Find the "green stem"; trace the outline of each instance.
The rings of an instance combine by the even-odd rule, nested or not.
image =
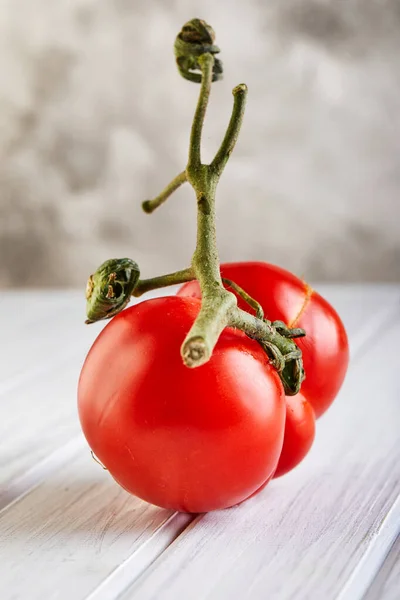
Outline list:
[[[234,98],[234,102],[230,121],[225,136],[217,153],[211,164],[211,166],[220,176],[235,146],[240,130],[244,114],[248,88],[245,84],[240,84],[234,88],[232,92]]]
[[[174,285],[185,283],[194,280],[196,277],[193,268],[188,268],[173,273],[143,280],[139,280],[132,294],[134,297],[138,297],[150,291]]]
[[[199,315],[185,339],[181,349],[181,353],[185,364],[190,367],[197,367],[209,360],[215,345],[223,329],[229,324],[232,312],[237,306],[236,296],[224,288],[221,279],[216,237],[215,197],[217,185],[223,169],[228,160],[236,142],[243,117],[247,87],[243,84],[233,89],[234,103],[231,119],[223,141],[211,165],[201,164],[201,138],[205,116],[210,94],[214,61],[213,55],[206,53],[199,57],[198,61],[202,71],[202,80],[200,92],[191,132],[187,177],[196,194],[197,202],[197,244],[192,260],[192,266],[202,292],[202,305]]]
[[[201,309],[181,348],[181,355],[186,366],[191,367],[196,367],[200,366],[209,360],[220,335],[224,329],[229,323],[231,310],[236,304],[236,299],[234,295],[228,292],[224,293],[223,290],[216,287],[213,294],[202,296],[202,300]]]
[[[201,138],[203,125],[211,88],[214,62],[214,58],[212,54],[206,53],[197,58],[202,71],[201,88],[191,130],[189,156],[188,169],[197,169],[201,164]]]
[[[215,193],[220,175],[209,166],[201,164],[201,139],[203,124],[210,95],[214,58],[211,54],[204,54],[198,59],[202,70],[202,83],[191,132],[189,158],[187,169],[188,180],[194,189],[197,200],[197,242],[195,251],[192,258],[192,267],[199,282],[202,294],[202,305],[199,315],[185,339],[181,349],[181,353],[185,364],[190,367],[196,367],[208,361],[219,336],[228,323],[230,309],[236,305],[237,301],[234,295],[223,288],[220,272],[219,261],[216,238],[215,209]]]
[[[209,181],[203,182],[197,190],[197,239],[196,248],[192,258],[192,264],[196,277],[199,281],[203,296],[213,295],[215,289],[222,287],[222,283],[216,237],[215,190],[217,183],[214,177],[210,177]]]
[[[253,298],[239,286],[231,280],[222,277],[222,281],[225,286],[229,287],[235,291],[245,302],[255,310],[257,318],[263,320],[264,318],[264,312],[260,303]]]
[[[258,341],[266,352],[270,359],[271,364],[277,369],[286,394],[290,396],[295,395],[300,391],[301,385],[305,377],[301,351],[289,336],[281,335],[277,330],[274,323],[267,321],[263,321],[252,315],[238,308],[231,312],[228,325],[239,329],[245,333],[250,337]],[[289,333],[295,330],[288,330]]]
[[[181,185],[187,181],[186,171],[184,171],[176,176],[164,189],[158,196],[151,200],[147,200],[142,203],[142,208],[146,213],[151,214],[155,210],[169,198]]]
[[[184,363],[189,367],[198,367],[209,360],[220,335],[226,326],[238,327],[249,336],[259,341],[278,370],[286,392],[292,394],[297,393],[304,375],[300,351],[292,340],[279,333],[274,325],[264,320],[261,306],[236,284],[229,282],[232,288],[251,305],[257,310],[257,316],[250,315],[237,307],[236,296],[223,287],[220,271],[216,237],[215,195],[219,179],[237,141],[243,117],[248,86],[241,84],[233,89],[234,102],[230,122],[220,147],[211,164],[207,165],[201,163],[201,140],[204,120],[208,104],[215,62],[213,54],[202,46],[199,56],[199,31],[203,37],[208,32],[206,24],[196,19],[185,26],[185,32],[190,31],[193,47],[193,56],[190,45],[185,47],[185,63],[188,68],[199,65],[202,74],[200,92],[191,130],[189,156],[186,171],[187,180],[195,191],[197,202],[197,239],[196,248],[192,258],[192,269],[200,285],[202,296],[201,309],[181,348],[181,353]],[[284,331],[286,336],[293,334],[289,329]]]
[[[225,280],[226,284],[256,310],[256,317],[238,308],[236,295],[224,288],[221,276],[216,236],[215,196],[219,179],[236,144],[243,118],[248,87],[243,83],[233,89],[234,100],[231,117],[224,138],[211,164],[207,165],[201,163],[201,137],[214,74],[223,72],[221,63],[216,64],[213,54],[219,50],[213,45],[214,35],[211,28],[201,20],[195,18],[184,26],[176,41],[175,50],[178,66],[184,77],[200,68],[201,72],[201,87],[191,130],[188,161],[185,171],[176,177],[156,199],[144,202],[143,207],[147,212],[151,212],[166,200],[184,181],[188,181],[195,191],[197,202],[197,241],[191,268],[175,273],[138,282],[133,293],[137,297],[149,290],[191,280],[195,277],[199,281],[202,297],[201,309],[181,348],[181,353],[185,366],[198,367],[209,360],[220,335],[225,327],[229,326],[238,328],[260,343],[279,373],[287,394],[296,394],[304,377],[301,352],[291,338],[300,333],[296,330],[292,330],[280,322],[272,323],[265,320],[261,306],[240,287],[230,280]]]
[[[163,203],[180,186],[187,180],[195,191],[197,202],[197,241],[191,267],[174,273],[139,281],[139,266],[130,259],[109,259],[89,279],[87,291],[87,308],[88,322],[110,318],[124,308],[132,295],[139,296],[148,291],[197,279],[200,285],[202,298],[201,309],[181,348],[184,363],[189,367],[197,367],[208,361],[223,329],[228,326],[237,328],[259,342],[269,357],[272,364],[278,371],[286,393],[293,395],[299,391],[304,375],[301,351],[291,339],[306,334],[302,329],[292,329],[280,321],[271,322],[264,320],[262,307],[239,286],[230,280],[223,280],[231,288],[256,311],[256,317],[238,308],[236,295],[224,288],[220,272],[216,235],[215,195],[220,176],[236,144],[244,113],[247,91],[247,86],[243,83],[233,89],[234,100],[230,122],[220,147],[210,165],[201,164],[201,140],[204,120],[209,100],[212,79],[218,80],[222,73],[222,63],[213,57],[220,50],[214,43],[214,33],[211,27],[199,19],[193,19],[184,25],[175,42],[175,53],[179,70],[183,76],[194,81],[200,80],[198,69],[202,70],[200,92],[191,130],[188,162],[185,170],[181,173],[155,198],[142,203],[144,210],[150,213]]]

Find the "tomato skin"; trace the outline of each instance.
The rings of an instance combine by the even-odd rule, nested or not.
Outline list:
[[[323,298],[303,281],[284,269],[267,263],[256,262],[221,264],[221,275],[235,282],[262,305],[266,318],[272,321],[282,319],[288,326],[305,328],[307,334],[305,338],[300,338],[295,340],[302,351],[306,377],[301,390],[305,398],[312,404],[316,417],[321,416],[334,400],[343,382],[349,362],[349,350],[347,337],[342,321],[332,306]],[[177,295],[197,298],[201,296],[198,282],[194,281],[183,285]],[[239,297],[238,306],[249,312],[255,312]]]
[[[286,398],[286,416],[284,441],[277,468],[274,474],[274,478],[282,476],[294,468],[303,460],[310,450],[314,440],[315,434],[315,418],[313,409],[310,403],[305,399],[301,393]]]
[[[112,319],[100,334],[88,354],[81,373],[78,392],[78,407],[82,428],[92,450],[113,476],[126,490],[156,505],[185,512],[203,512],[235,505],[247,498],[264,484],[275,471],[282,448],[285,417],[285,396],[278,375],[265,359],[265,354],[258,344],[240,332],[229,329],[224,330],[208,363],[195,369],[184,367],[180,354],[180,347],[200,308],[200,301],[176,296],[145,301],[122,312]]]
[[[296,323],[297,327],[304,328],[307,334],[304,338],[297,339],[296,343],[302,351],[306,378],[302,385],[302,393],[312,405],[317,418],[321,416],[329,407],[339,392],[346,374],[349,362],[349,349],[347,335],[343,323],[334,309],[324,298],[314,291],[307,305]]]

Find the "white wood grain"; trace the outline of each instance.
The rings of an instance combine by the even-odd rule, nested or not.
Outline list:
[[[373,332],[378,328],[396,311],[400,304],[400,286],[396,284],[348,284],[344,285],[322,284],[315,284],[315,289],[331,303],[343,320],[348,333],[352,356],[364,345]]]
[[[79,434],[53,452],[46,454],[42,457],[38,452],[38,456],[42,458],[29,468],[23,469],[19,475],[15,465],[11,464],[11,468],[14,476],[0,485],[0,512],[9,507],[14,503],[19,501],[25,496],[60,469],[64,465],[75,458],[79,452],[87,451],[87,444],[80,432]]]
[[[140,598],[150,590],[145,571],[191,519],[180,515],[166,523],[171,514],[129,497],[89,459],[80,435],[76,411],[76,385],[83,355],[57,358],[44,378],[40,366],[48,350],[33,360],[40,371],[19,382],[0,399],[0,491],[0,508],[12,502],[0,515],[0,540],[14,538],[19,541],[12,546],[0,543],[0,554],[5,571],[0,568],[0,597],[5,600],[13,598],[83,598],[89,591],[95,600],[117,597],[132,581],[142,582],[132,589],[138,592]],[[275,483],[263,496],[268,509],[261,509],[258,502],[251,501],[239,508],[200,519],[166,551],[167,564],[173,551],[171,589],[182,591],[189,584],[196,588],[190,598],[203,598],[204,583],[180,575],[182,555],[177,549],[184,545],[184,561],[193,575],[193,557],[204,560],[202,546],[210,542],[210,561],[206,563],[209,569],[221,568],[218,552],[226,552],[224,546],[231,547],[227,554],[232,558],[237,550],[248,561],[247,550],[259,542],[263,555],[268,555],[268,544],[263,537],[266,531],[275,536],[274,522],[277,516],[297,526],[296,510],[291,521],[276,505],[295,502],[294,495],[299,494],[299,506],[309,510],[310,493],[325,502],[321,515],[316,508],[317,523],[323,530],[323,520],[336,503],[325,504],[332,487],[350,489],[359,459],[359,446],[353,456],[347,448],[345,455],[350,457],[349,469],[343,467],[341,475],[331,477],[329,470],[339,443],[346,446],[348,433],[341,431],[343,415],[330,422],[338,408],[334,407],[320,423],[320,434],[310,459],[293,474]],[[384,322],[395,310],[400,298],[399,287],[385,286],[368,290],[358,287],[350,291],[332,285],[321,291],[335,304],[346,325],[355,354],[364,343],[366,330],[371,336],[371,325]],[[73,334],[79,329],[77,323],[69,321],[65,330],[52,329],[51,321],[43,319],[52,351],[56,354],[60,339],[80,343],[85,352],[97,333],[93,328],[83,328],[94,337],[76,341]],[[38,595],[14,595],[13,586],[22,594],[33,587],[39,565],[46,565],[52,576],[50,586],[40,581]],[[381,494],[374,504],[378,521],[385,507],[391,509],[392,497],[380,478]],[[73,315],[81,312],[81,295],[67,297]],[[307,536],[311,535],[304,520],[299,522],[306,534],[306,545],[301,547],[302,538],[293,537],[300,553],[308,548]],[[354,511],[348,509],[343,520],[343,526],[349,537]],[[100,528],[106,531],[100,552],[92,552]],[[155,562],[156,582],[165,575],[164,559]],[[231,569],[241,572],[224,554],[225,576],[231,578]],[[365,462],[374,474],[376,454],[374,449]],[[117,537],[109,532],[108,520],[113,524],[116,518],[119,525]],[[219,586],[211,576],[210,596],[217,597]],[[78,523],[86,523],[84,540],[77,531]],[[132,525],[131,501],[135,504],[136,526]],[[232,514],[236,515],[221,531],[221,523]],[[221,538],[222,546],[216,554],[215,537]],[[324,443],[319,446],[324,422],[331,424],[325,426]],[[361,508],[356,527],[364,527]],[[260,528],[254,539],[246,529]],[[228,593],[236,589],[234,585],[220,591]],[[246,571],[241,584],[246,592]],[[349,417],[357,423],[357,411]],[[267,575],[259,564],[262,580]],[[343,406],[343,393],[336,406]],[[23,525],[32,520],[31,530]],[[153,597],[164,598],[164,586],[161,594]],[[339,518],[336,524],[337,532],[341,526]],[[316,548],[321,552],[323,544],[319,543]],[[316,541],[321,536],[316,527]],[[267,523],[259,527],[258,519]],[[154,529],[150,522],[153,518],[156,524]],[[394,413],[391,424],[397,421]],[[335,435],[329,438],[331,428]],[[81,557],[86,551],[87,560]]]
[[[0,364],[0,398],[14,388],[37,377],[44,378],[46,374],[66,360],[75,358],[78,362],[82,361],[93,340],[104,324],[95,324],[90,327],[84,325],[84,296],[75,292],[61,292],[37,293],[25,292],[18,295],[14,293],[4,294],[1,299],[1,310],[0,327],[2,332],[4,359]]]
[[[352,579],[350,590],[365,590],[369,581],[355,585],[357,576],[366,577],[365,570],[357,568],[367,553],[374,556],[368,567],[376,574],[396,535],[399,522],[385,532],[385,522],[400,493],[400,448],[399,444],[400,418],[399,402],[400,394],[398,341],[400,336],[400,312],[395,325],[375,341],[352,369],[342,392],[328,414],[318,422],[316,443],[308,458],[293,472],[269,486],[257,497],[238,507],[202,516],[178,538],[130,590],[123,596],[123,600],[136,598],[166,600],[188,596],[192,599],[222,600],[235,597],[257,599],[321,598],[336,599]],[[380,545],[383,530],[386,539],[376,553],[372,547]],[[356,600],[361,596],[353,595],[351,600]]]
[[[355,598],[363,598],[383,568],[383,564],[387,562],[391,547],[400,529],[400,494],[388,512],[377,533],[376,537],[372,539],[370,545],[361,559],[343,588],[337,600],[352,600]]]
[[[152,506],[126,493],[92,459],[87,450],[62,469],[54,473],[22,500],[0,513],[0,597],[4,600],[18,599],[45,600],[80,600],[99,587],[93,599],[113,598],[126,587],[124,576],[130,582],[134,576],[138,576],[191,519],[190,515],[174,515],[169,511]],[[157,544],[152,543],[152,537],[157,533]],[[117,568],[117,577],[111,576]],[[107,596],[107,590],[113,593]]]
[[[400,536],[398,536],[379,572],[363,599],[364,600],[398,600],[400,597]]]
[[[76,404],[76,393],[80,370],[88,350],[101,329],[105,326],[105,322],[87,326],[83,325],[82,312],[85,303],[80,292],[52,292],[49,297],[43,293],[6,294],[6,299],[2,297],[1,327],[13,329],[10,323],[15,323],[15,334],[7,349],[7,354],[0,377],[0,485],[0,507],[6,496],[14,497],[14,491],[21,488],[22,480],[33,481],[31,470],[41,472],[41,467],[34,469],[39,461],[47,461],[51,452],[57,452],[61,459],[64,453],[57,450],[80,433]],[[26,327],[19,327],[19,313],[11,310],[15,305],[23,311]],[[8,490],[8,484],[14,479],[18,480],[12,491]],[[61,311],[63,316],[60,322],[54,312]],[[46,309],[41,309],[41,298]],[[24,478],[24,473],[29,471],[28,476]],[[38,313],[42,317],[36,321]]]
[[[76,392],[80,366],[81,361],[73,360],[65,365],[12,390],[0,401],[0,482],[4,492],[7,483],[16,478],[20,478],[24,472],[29,470],[40,461],[45,459],[54,451],[78,435],[80,431],[76,405]],[[0,493],[0,497],[5,494]]]

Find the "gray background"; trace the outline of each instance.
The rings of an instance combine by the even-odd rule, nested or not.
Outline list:
[[[140,202],[154,195],[185,166],[189,129],[199,87],[178,77],[172,52],[173,41],[183,22],[197,15],[213,24],[225,69],[224,81],[214,84],[205,132],[204,157],[210,160],[220,141],[231,111],[231,87],[243,81],[249,85],[249,100],[241,137],[221,182],[218,195],[219,246],[222,260],[261,259],[278,263],[311,280],[400,281],[400,2],[396,0],[270,0],[223,1],[165,0],[0,0],[0,286],[84,286],[88,275],[107,257],[129,256],[138,261],[145,277],[188,266],[195,241],[195,202],[190,187],[184,186],[165,206],[151,216],[141,213]]]

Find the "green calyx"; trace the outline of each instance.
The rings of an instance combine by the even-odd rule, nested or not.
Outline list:
[[[110,259],[104,262],[88,280],[86,290],[86,313],[87,317],[86,324],[90,324],[99,320],[111,318],[126,307],[139,280],[140,272],[139,268],[136,262],[128,258]]]
[[[272,365],[276,368],[280,376],[286,395],[291,396],[298,393],[305,378],[305,373],[302,358],[302,352],[292,339],[305,336],[305,331],[301,329],[289,329],[283,322],[279,321],[271,322],[263,320],[271,329],[271,335],[269,340],[258,339],[258,341],[268,356]]]

